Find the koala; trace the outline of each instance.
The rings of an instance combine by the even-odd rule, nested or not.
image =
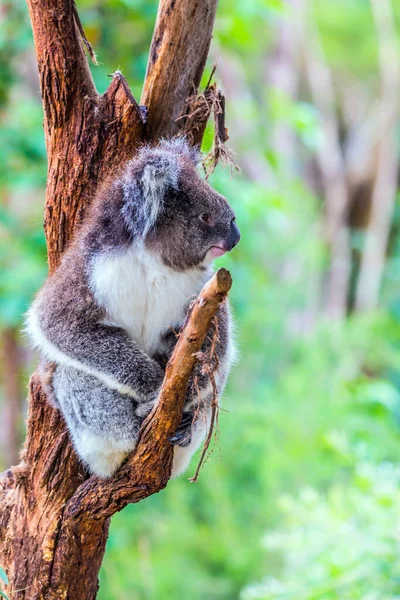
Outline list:
[[[225,198],[211,188],[196,172],[200,154],[188,145],[184,138],[162,141],[156,146],[144,146],[130,162],[103,185],[88,210],[88,214],[54,273],[50,275],[27,313],[27,330],[44,363],[52,362],[51,378],[43,378],[43,384],[64,417],[76,452],[90,472],[104,478],[111,476],[135,447],[141,425],[157,401],[165,370],[190,304],[213,273],[212,261],[235,247],[240,238],[233,211]],[[186,395],[182,423],[170,440],[174,447],[172,477],[182,473],[188,465],[191,456],[206,435],[209,422],[213,392],[209,379],[198,364],[193,371]],[[221,397],[234,354],[231,317],[228,304],[224,303],[217,314],[218,328],[216,384]],[[207,339],[202,350],[206,353],[212,341]]]

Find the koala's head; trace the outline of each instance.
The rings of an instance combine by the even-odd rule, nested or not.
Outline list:
[[[125,223],[134,238],[142,237],[146,247],[157,254],[165,264],[177,270],[183,270],[207,264],[217,257],[234,248],[240,239],[240,234],[235,221],[235,215],[225,198],[212,189],[197,173],[196,168],[199,158],[199,153],[188,146],[183,138],[162,142],[157,146],[143,148],[137,157],[129,163],[122,180],[123,197],[123,206],[122,211]]]

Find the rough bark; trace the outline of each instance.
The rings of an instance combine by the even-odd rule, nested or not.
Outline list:
[[[184,111],[188,98],[197,92],[207,59],[218,0],[161,0],[151,46],[145,82],[141,99],[142,104],[148,106],[149,116],[145,134],[152,139],[175,135],[183,125],[182,121],[178,120]]]
[[[162,489],[168,482],[173,451],[167,439],[180,421],[186,384],[195,360],[193,354],[201,346],[212,318],[230,287],[230,275],[222,270],[204,289],[194,307],[168,367],[159,405],[144,426],[136,452],[111,480],[103,481],[88,477],[79,464],[70,443],[62,417],[47,402],[37,374],[31,376],[27,435],[21,463],[0,475],[0,563],[10,577],[10,587],[6,589],[14,599],[71,599],[87,600],[95,598],[98,586],[97,577],[104,553],[110,516],[130,502],[136,502]],[[135,101],[124,78],[116,71],[105,94],[99,95],[94,86],[83,49],[73,0],[28,0],[33,28],[44,110],[44,126],[48,156],[48,174],[44,224],[48,248],[49,270],[55,269],[99,184],[119,165],[130,157],[144,138],[151,140],[179,132],[173,117],[181,112],[189,91],[197,92],[211,38],[216,2],[161,1],[143,97],[149,102],[149,126],[146,131],[146,112]],[[174,82],[163,97],[160,93],[160,81]],[[176,35],[176,44],[166,43]],[[161,29],[160,42],[153,47]],[[155,81],[155,68],[159,73]]]

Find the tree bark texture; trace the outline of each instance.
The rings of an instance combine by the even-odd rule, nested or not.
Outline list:
[[[217,0],[160,0],[159,8],[149,56],[146,76],[141,99],[141,103],[148,106],[149,114],[147,133],[151,139],[175,135],[183,125],[179,118],[185,111],[187,100],[197,92],[206,62],[211,41],[216,10]]]
[[[137,502],[162,489],[168,483],[172,459],[172,447],[167,440],[180,422],[187,382],[211,321],[231,285],[230,274],[222,269],[206,286],[193,306],[167,369],[159,403],[144,425],[136,451],[111,480],[102,480],[86,476],[72,448],[61,414],[48,404],[37,373],[33,375],[30,382],[27,436],[20,464],[0,475],[0,565],[7,571],[11,586],[5,590],[16,600],[90,600],[96,597],[98,586],[98,573],[104,554],[110,517],[130,502]],[[217,0],[161,0],[151,50],[143,94],[148,111],[138,105],[122,75],[116,71],[106,92],[101,96],[96,91],[84,53],[74,0],[27,0],[33,28],[44,110],[44,126],[48,157],[48,173],[44,224],[48,248],[49,272],[55,269],[99,184],[119,166],[131,157],[140,143],[176,134],[185,127],[184,120],[174,121],[184,111],[187,96],[197,92],[210,44]]]

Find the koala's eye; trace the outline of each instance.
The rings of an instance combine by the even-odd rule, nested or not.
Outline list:
[[[214,222],[210,214],[206,213],[202,213],[199,217],[200,221],[205,224],[209,226],[213,226],[214,224]]]

